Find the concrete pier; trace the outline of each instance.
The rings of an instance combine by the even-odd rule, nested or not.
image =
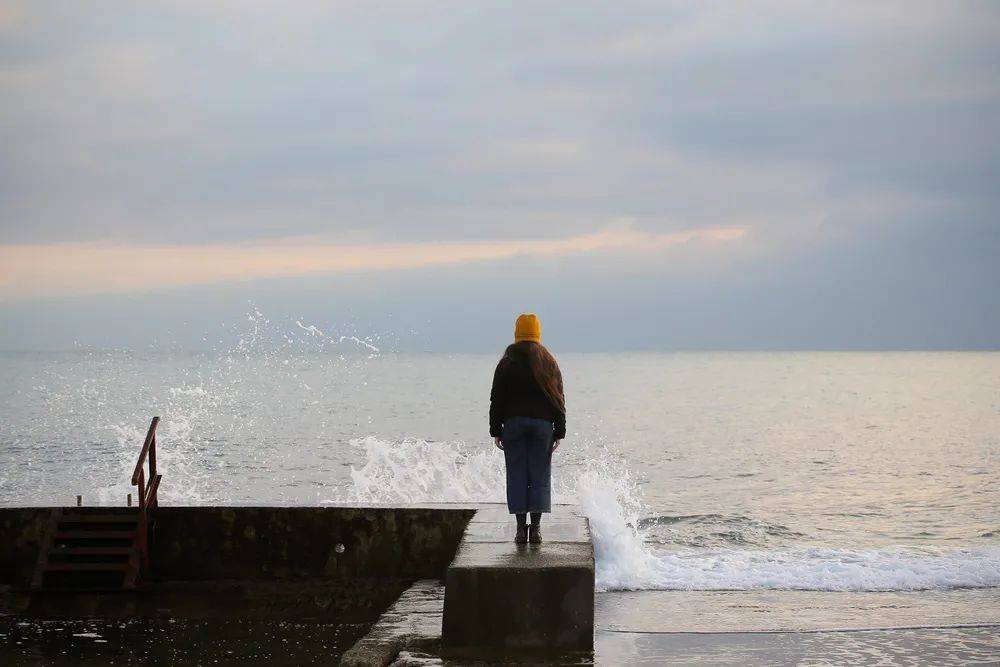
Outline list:
[[[436,651],[440,638],[443,597],[443,588],[439,580],[419,580],[403,592],[393,605],[382,615],[366,635],[357,641],[342,657],[340,663],[341,667],[384,667],[391,664],[401,651],[425,650]]]
[[[36,590],[29,585],[54,508],[0,508],[0,615],[27,619],[80,618],[161,620],[165,618],[196,622],[242,619],[248,622],[289,621],[338,628],[365,625],[371,630],[343,655],[344,664],[386,666],[401,652],[423,651],[446,658],[489,657],[498,661],[520,653],[569,654],[593,650],[594,554],[587,522],[572,506],[558,506],[543,519],[543,544],[513,545],[515,522],[503,505],[419,507],[158,507],[150,553],[151,566],[136,591],[126,594],[86,589]]]
[[[150,552],[151,567],[137,595],[111,594],[94,590],[34,591],[29,585],[53,508],[0,508],[0,615],[16,615],[28,618],[156,618],[167,616],[186,619],[243,618],[334,623],[372,623],[416,579],[441,579],[475,510],[469,507],[180,507],[158,507]]]
[[[517,545],[513,544],[514,522],[504,506],[480,509],[469,523],[455,558],[447,570],[442,637],[444,650],[485,648],[522,649],[592,650],[593,644],[594,554],[587,521],[568,506],[558,506],[542,522],[543,545]]]

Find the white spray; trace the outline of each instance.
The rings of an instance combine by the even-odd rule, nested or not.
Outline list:
[[[859,550],[801,547],[773,550],[726,548],[657,548],[647,543],[639,521],[646,513],[640,492],[623,461],[605,451],[595,458],[568,469],[556,467],[553,480],[554,502],[576,503],[589,521],[595,548],[597,589],[602,590],[742,590],[765,589],[855,591],[885,591],[991,587],[1000,586],[1000,551],[993,549],[936,551],[928,548],[905,547]],[[502,502],[504,495],[503,456],[484,445],[471,451],[459,442],[433,443],[413,438],[391,443],[372,436],[352,441],[365,462],[352,470],[353,487],[336,502],[395,504]]]

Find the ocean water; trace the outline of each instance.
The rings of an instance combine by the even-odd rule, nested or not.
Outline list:
[[[555,500],[578,503],[591,521],[597,552],[598,626],[616,632],[869,628],[1000,624],[1000,353],[872,352],[559,354],[567,388],[568,436],[554,459]],[[163,417],[158,439],[162,502],[173,504],[264,504],[502,502],[503,456],[492,446],[487,427],[488,392],[497,355],[399,354],[380,349],[377,341],[330,337],[302,322],[284,330],[252,314],[240,344],[212,352],[78,350],[56,353],[0,352],[0,505],[72,504],[79,493],[87,504],[125,504],[128,478],[151,415]]]

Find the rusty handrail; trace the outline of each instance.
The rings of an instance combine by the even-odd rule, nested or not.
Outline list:
[[[156,457],[156,438],[155,434],[160,418],[156,415],[152,420],[135,468],[131,483],[137,487],[137,496],[139,508],[143,514],[147,507],[155,507],[157,503],[156,493],[162,475],[157,474]],[[147,481],[145,465],[148,459],[149,476]]]
[[[150,480],[147,489],[147,503],[155,507],[157,499],[157,496],[156,496],[159,484],[162,478],[162,474],[158,474]]]
[[[149,566],[149,534],[152,518],[147,515],[147,511],[158,506],[157,493],[162,475],[158,474],[156,468],[156,429],[160,420],[160,416],[154,416],[151,422],[132,477],[132,484],[137,486],[137,493],[139,510],[138,515],[138,531],[136,537],[136,544],[143,569]],[[146,477],[146,465],[147,459],[149,472],[148,483]]]
[[[139,485],[139,480],[142,475],[142,468],[151,449],[153,453],[149,456],[150,460],[150,471],[151,477],[155,477],[155,435],[156,429],[160,420],[160,416],[154,416],[149,427],[143,446],[134,470],[131,483],[134,485]]]

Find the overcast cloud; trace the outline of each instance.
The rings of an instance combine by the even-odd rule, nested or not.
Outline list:
[[[595,327],[604,311],[628,324],[620,346],[658,348],[999,347],[1000,328],[1000,5],[992,2],[776,2],[358,3],[206,2],[97,3],[6,1],[0,13],[0,347],[145,345],[169,328],[176,345],[195,345],[223,319],[263,302],[276,318],[312,317],[318,323],[395,336],[402,348],[480,349],[507,335],[511,317],[524,308],[541,312],[558,348],[615,348]],[[125,255],[173,257],[185,280],[158,270],[129,282]],[[398,262],[343,262],[358,249],[384,259],[405,248]],[[170,303],[171,321],[148,317],[154,305]],[[579,238],[632,239],[581,247]],[[293,259],[259,259],[302,247]],[[477,251],[444,255],[436,244]],[[311,270],[273,270],[289,263]]]

